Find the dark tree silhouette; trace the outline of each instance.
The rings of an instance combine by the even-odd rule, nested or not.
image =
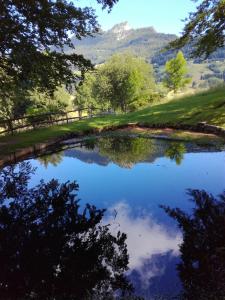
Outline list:
[[[113,298],[115,291],[120,296],[133,289],[124,276],[128,263],[128,257],[126,243],[126,235],[119,231],[115,237],[111,234],[109,225],[103,225],[101,221],[105,210],[98,210],[95,206],[87,205],[82,212],[77,197],[78,186],[76,182],[60,184],[54,179],[47,183],[41,181],[39,185],[31,188],[28,184],[31,174],[35,171],[29,163],[23,162],[16,167],[12,166],[5,168],[0,174],[0,300],[22,299],[108,299]]]
[[[225,192],[217,198],[205,191],[191,190],[189,192],[195,205],[192,215],[189,215],[178,208],[172,209],[168,207],[162,206],[169,216],[175,219],[183,232],[183,241],[180,246],[181,258],[181,262],[178,266],[178,271],[183,284],[184,290],[182,297],[182,299],[191,300],[195,299],[202,300],[220,300],[225,299]]]
[[[190,13],[188,18],[184,21],[186,21],[181,37],[170,43],[169,48],[181,48],[189,43],[191,43],[194,47],[192,54],[196,57],[203,55],[207,57],[216,50],[220,48],[224,47],[225,37],[225,4],[224,0],[202,0],[198,6],[195,12]],[[191,1],[198,2],[197,0],[193,0]]]
[[[99,25],[96,18],[95,10],[90,7],[81,7],[75,2],[64,0],[60,1],[48,0],[35,0],[31,1],[23,0],[0,0],[0,9],[1,13],[0,22],[0,80],[2,85],[12,80],[18,87],[23,82],[29,83],[29,87],[37,87],[45,91],[51,91],[61,84],[69,84],[74,82],[77,78],[77,72],[74,72],[74,68],[78,69],[82,72],[90,68],[92,64],[82,56],[74,53],[69,54],[64,52],[65,47],[75,48],[70,39],[70,34],[74,34],[78,40],[86,36],[91,36],[99,31]],[[118,0],[96,0],[103,8],[110,11],[113,6]],[[8,89],[2,89],[6,92],[10,93],[11,84]]]

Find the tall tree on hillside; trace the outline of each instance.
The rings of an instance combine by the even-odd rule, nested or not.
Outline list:
[[[182,52],[180,51],[179,51],[176,57],[166,62],[165,69],[165,75],[164,82],[165,86],[176,93],[178,90],[182,88],[189,83],[190,83],[191,79],[190,77],[187,77],[187,63]]]
[[[224,46],[225,38],[225,0],[203,0],[195,12],[189,14],[189,18],[186,19],[186,24],[183,31],[182,36],[176,40],[170,43],[169,48],[181,48],[190,42],[194,44],[194,50],[192,54],[197,57],[203,55],[208,56],[218,48]]]
[[[82,73],[86,70],[91,67],[91,63],[82,56],[74,53],[70,54],[66,54],[63,50],[65,46],[74,48],[70,38],[71,34],[75,35],[78,40],[86,36],[90,36],[99,31],[99,26],[96,19],[95,11],[90,7],[86,7],[82,8],[70,1],[64,0],[36,0],[32,1],[22,0],[0,0],[0,9],[1,13],[0,22],[0,69],[5,76],[10,76],[16,85],[23,83],[29,84],[29,88],[35,87],[45,91],[52,92],[60,85],[73,83],[78,77],[78,73],[73,70],[78,68]],[[96,0],[102,7],[110,10],[118,0]],[[6,93],[10,93],[10,89],[0,89],[0,92]],[[0,76],[1,87],[5,77]]]

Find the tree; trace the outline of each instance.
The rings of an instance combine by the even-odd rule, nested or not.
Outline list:
[[[182,88],[186,85],[191,82],[191,78],[186,76],[188,71],[187,70],[187,63],[182,52],[180,51],[179,50],[176,57],[166,62],[165,69],[165,74],[164,83],[166,87],[175,92],[176,92],[181,88]]]
[[[42,165],[47,169],[49,165],[57,166],[63,159],[64,152],[63,151],[59,151],[54,153],[42,155],[37,158],[38,162]]]
[[[6,75],[11,77],[16,85],[23,83],[29,84],[29,88],[38,88],[43,91],[52,92],[62,84],[70,84],[76,81],[79,77],[78,73],[73,71],[78,68],[82,74],[91,67],[91,63],[82,56],[74,53],[70,54],[66,54],[64,50],[66,46],[74,48],[70,38],[71,34],[75,35],[78,40],[86,36],[90,36],[99,31],[99,26],[96,19],[95,11],[89,7],[79,8],[74,3],[66,0],[59,1],[49,0],[30,1],[24,0],[1,0],[0,3],[1,16],[0,21],[0,31],[1,35],[0,44],[0,67]],[[97,0],[98,3],[102,5],[103,9],[107,8],[110,10],[118,0]],[[2,86],[2,77],[0,77],[0,82]]]
[[[138,58],[128,53],[114,55],[108,62],[98,68],[97,71],[95,86],[95,93],[99,103],[103,102],[110,103],[110,106],[115,110],[119,109],[124,112],[128,110],[134,110],[149,103],[154,99],[155,93],[155,85],[152,66],[140,58]]]
[[[170,43],[169,48],[181,48],[187,44],[191,42],[194,46],[193,56],[198,57],[204,55],[207,57],[212,53],[219,47],[224,47],[225,37],[225,0],[203,0],[195,12],[189,14],[189,18],[186,20],[186,24],[183,31],[182,36],[176,40]]]
[[[60,112],[64,111],[69,108],[72,108],[72,100],[73,96],[69,94],[66,90],[64,86],[60,86],[62,87],[57,87],[53,94],[51,96],[47,93],[42,93],[38,92],[38,90],[29,91],[28,94],[29,100],[30,98],[30,103],[26,110],[26,114],[39,114],[51,112]]]
[[[16,166],[6,167],[0,174],[0,262],[1,266],[0,277],[0,299],[14,300],[31,299],[55,300],[68,299],[113,299],[114,293],[128,293],[132,290],[124,274],[127,269],[128,259],[126,240],[126,235],[120,232],[114,235],[111,234],[109,225],[105,225],[101,223],[105,210],[98,210],[95,206],[87,205],[81,210],[77,196],[78,186],[76,182],[59,183],[56,179],[46,183],[42,180],[39,185],[32,188],[28,187],[31,174],[35,171],[29,163],[24,162]]]
[[[139,137],[138,138],[120,137],[105,137],[105,138],[97,140],[96,143],[97,146],[101,155],[105,156],[113,162],[121,167],[126,168],[132,168],[135,163],[141,162],[147,159],[156,152],[156,147],[154,143],[151,139],[147,139]]]
[[[99,68],[96,73],[95,81],[92,83],[94,83],[92,87],[92,94],[95,99],[96,103],[104,110],[108,110],[112,109],[112,104],[111,104],[109,95],[111,95],[111,91],[112,87],[110,80],[110,77],[100,68]]]
[[[96,107],[97,106],[97,102],[94,96],[93,92],[93,88],[96,78],[95,73],[91,72],[87,72],[89,73],[86,73],[84,79],[79,85],[76,90],[74,101],[73,101],[76,108],[80,109]]]
[[[177,165],[180,165],[184,157],[184,154],[186,150],[185,145],[182,143],[174,142],[169,145],[165,152],[165,156],[175,161]]]
[[[1,82],[0,95],[0,119],[8,120],[23,115],[26,111],[26,110],[31,103],[31,99],[29,97],[29,93],[27,89],[27,85],[25,83],[17,85],[11,76],[7,75],[4,70],[0,67],[0,78]]]
[[[181,299],[188,300],[196,299],[203,300],[223,300],[225,293],[225,229],[225,192],[217,198],[205,191],[195,190],[188,190],[194,205],[193,213],[189,214],[183,211],[178,208],[174,209],[164,206],[162,206],[166,213],[174,219],[176,220],[183,233],[183,241],[180,246],[181,260],[177,267],[180,278],[182,281],[184,290]]]
[[[2,80],[2,85],[0,91],[0,118],[5,120],[17,118],[21,117],[32,112],[41,113],[55,111],[60,111],[64,110],[68,107],[72,108],[72,95],[66,90],[65,86],[56,87],[55,91],[51,94],[44,92],[40,92],[36,89],[30,90],[28,84],[20,82],[20,84],[15,84],[13,78],[7,75],[4,71],[0,69],[0,76]]]
[[[66,91],[64,87],[58,87],[52,95],[45,93],[40,93],[36,90],[31,91],[27,90],[25,85],[23,89],[18,87],[12,83],[8,82],[6,85],[12,89],[10,93],[9,97],[3,96],[0,99],[0,119],[9,120],[22,117],[25,115],[31,116],[53,112],[60,112],[64,111],[69,108],[73,109],[72,108],[72,96]]]

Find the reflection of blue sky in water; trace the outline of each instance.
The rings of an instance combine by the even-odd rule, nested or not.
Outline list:
[[[140,162],[130,168],[124,168],[104,159],[99,158],[95,161],[96,155],[91,151],[78,159],[75,152],[62,157],[62,161],[56,166],[49,164],[47,169],[36,160],[31,160],[33,165],[38,167],[36,173],[32,179],[32,184],[37,184],[42,177],[46,181],[56,177],[62,182],[76,180],[80,187],[78,194],[82,204],[87,203],[93,204],[99,208],[108,208],[106,218],[108,222],[112,222],[114,230],[120,230],[128,235],[127,241],[130,258],[130,270],[129,275],[135,283],[135,288],[145,294],[146,299],[150,298],[150,294],[164,291],[174,292],[178,283],[176,277],[175,266],[178,259],[178,245],[181,237],[175,224],[158,205],[163,204],[172,207],[178,207],[184,210],[190,210],[193,204],[187,200],[186,189],[204,189],[216,195],[222,192],[225,188],[225,152],[204,152],[186,153],[180,165],[168,158],[157,155],[152,162]]]
[[[185,154],[181,165],[177,166],[175,162],[163,157],[157,159],[152,163],[139,163],[135,165],[130,169],[124,169],[112,163],[106,166],[102,166],[94,163],[90,164],[81,161],[73,157],[63,157],[62,162],[56,167],[50,164],[47,169],[36,160],[31,161],[33,165],[38,167],[35,175],[32,180],[33,184],[38,183],[40,179],[49,180],[52,178],[57,178],[62,182],[70,180],[76,180],[79,184],[79,198],[82,199],[82,203],[91,203],[100,208],[107,208],[120,201],[126,200],[133,209],[135,207],[134,213],[140,210],[144,210],[164,222],[170,222],[168,217],[165,217],[165,213],[159,208],[159,204],[165,204],[173,207],[176,206],[186,209],[190,208],[192,204],[187,201],[186,188],[199,189],[204,189],[216,195],[222,192],[225,187],[225,152],[206,153],[202,153],[189,153]]]
[[[153,216],[148,214],[144,214],[134,217],[130,206],[126,202],[121,202],[109,209],[109,215],[104,222],[112,224],[112,229],[114,233],[118,232],[119,230],[127,234],[127,243],[129,254],[129,270],[128,274],[132,281],[134,282],[136,289],[146,296],[155,293],[163,288],[167,291],[168,293],[172,283],[172,288],[170,292],[178,292],[179,282],[176,276],[175,265],[179,255],[178,246],[182,238],[181,234],[178,230],[168,231],[166,226],[155,221]],[[173,281],[168,285],[168,277],[164,282],[161,278],[165,276],[169,277]],[[154,279],[161,277],[160,281]]]
[[[177,230],[172,233],[167,231],[166,227],[162,224],[157,223],[151,215],[145,215],[133,217],[132,215],[130,206],[127,204],[122,202],[109,209],[112,215],[107,218],[106,221],[113,225],[114,232],[117,232],[119,230],[127,234],[127,243],[129,251],[130,257],[129,267],[132,269],[140,269],[142,266],[145,260],[155,254],[163,254],[171,250],[172,250],[174,255],[178,255],[178,244],[181,240],[181,235]]]

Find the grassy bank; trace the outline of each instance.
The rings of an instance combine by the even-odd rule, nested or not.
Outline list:
[[[16,134],[13,136],[0,137],[0,154],[6,154],[25,147],[31,146],[38,143],[46,142],[52,139],[63,136],[70,133],[76,133],[81,134],[94,129],[100,131],[106,128],[115,126],[124,125],[131,123],[144,123],[147,125],[164,124],[168,123],[175,126],[180,124],[195,125],[200,122],[205,122],[225,128],[225,87],[215,89],[190,96],[172,100],[152,106],[136,112],[120,115],[105,116],[100,118],[94,118],[87,120],[78,121],[70,124],[53,126],[48,128],[44,128]]]

